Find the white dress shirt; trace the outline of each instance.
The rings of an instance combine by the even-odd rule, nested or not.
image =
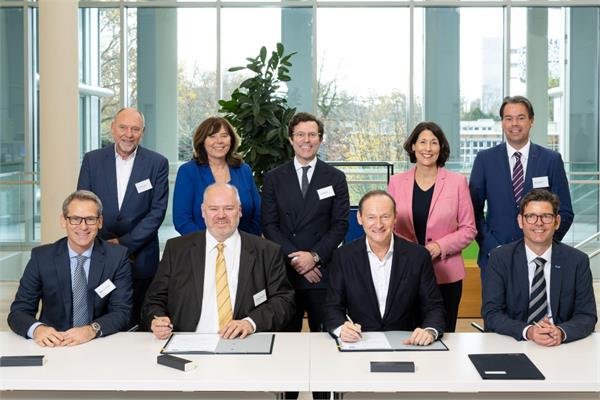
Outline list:
[[[511,178],[512,179],[513,172],[516,162],[516,158],[513,154],[518,151],[521,153],[521,162],[523,169],[523,176],[525,179],[527,169],[528,157],[531,145],[531,141],[528,141],[527,144],[518,150],[514,149],[507,141],[506,146],[509,163]]]
[[[300,189],[302,186],[302,167],[309,165],[312,167],[308,169],[307,174],[309,184],[312,178],[317,161],[317,157],[313,158],[308,164],[304,165],[300,164],[300,163],[296,157],[294,157],[294,166],[297,173],[298,181]]]
[[[546,295],[548,311],[548,318],[551,323],[554,323],[552,315],[550,298],[551,276],[551,265],[552,245],[540,256],[535,253],[525,245],[528,273],[528,282],[529,294],[531,294],[531,286],[535,273],[536,265],[533,261],[538,257],[541,257],[546,261],[544,265],[544,275],[546,287]],[[531,325],[529,325],[523,329],[523,338],[527,340],[526,334],[527,330]]]
[[[134,163],[137,151],[137,146],[134,152],[125,159],[124,159],[117,153],[115,144],[116,175],[117,185],[118,203],[118,207],[120,211],[122,205]]]
[[[206,230],[205,266],[202,303],[200,319],[195,332],[208,333],[218,333],[219,327],[216,292],[216,259],[218,254],[217,245],[219,242]],[[236,230],[233,235],[224,241],[224,247],[223,251],[226,265],[228,285],[232,309],[234,311],[238,283],[241,249],[241,238],[239,232]],[[250,322],[254,330],[256,330],[255,323],[249,318],[245,318]]]
[[[365,239],[371,274],[376,293],[381,317],[384,315],[386,307],[386,302],[389,289],[389,285],[391,273],[393,254],[394,242],[394,238],[392,234],[390,246],[382,261],[381,261],[371,248],[367,239]]]

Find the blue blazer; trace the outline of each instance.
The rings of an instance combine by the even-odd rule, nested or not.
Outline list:
[[[529,297],[529,286],[526,254],[523,239],[492,250],[484,282],[482,312],[486,330],[514,337],[517,340],[523,340],[522,333],[527,324]],[[593,332],[597,319],[597,314],[588,255],[565,244],[554,241],[552,248],[550,283],[550,303],[554,324],[563,329],[567,336],[565,341],[573,341],[587,336]]]
[[[136,156],[121,209],[118,208],[118,203],[114,143],[103,148],[89,152],[85,155],[81,167],[77,188],[92,191],[100,198],[103,204],[103,226],[98,236],[105,240],[118,238],[120,244],[128,248],[128,254],[133,258],[133,279],[146,279],[154,277],[159,261],[159,249],[158,230],[164,219],[168,201],[168,160],[160,154],[138,146]],[[135,184],[149,179],[152,189],[138,193]]]
[[[348,228],[349,196],[345,173],[320,160],[316,164],[305,199],[303,200],[297,174],[292,160],[265,174],[262,196],[262,213],[261,224],[265,237],[280,245],[285,255],[289,278],[295,289],[326,288],[327,274],[326,268],[331,259],[333,251],[342,243]],[[316,252],[320,257],[324,275],[318,284],[310,283],[293,269],[287,255],[296,251],[307,251]],[[319,199],[318,190],[332,186],[335,195]]]
[[[199,164],[193,159],[180,166],[177,174],[173,198],[173,221],[176,230],[182,235],[207,229],[202,215],[201,208],[205,188],[216,181],[208,164]],[[229,183],[237,188],[242,205],[242,216],[240,220],[239,229],[251,234],[260,235],[260,199],[250,167],[243,162],[239,168],[229,167],[230,179]]]
[[[21,278],[14,302],[12,303],[8,317],[8,324],[14,332],[25,337],[29,328],[38,321],[54,328],[58,331],[65,331],[72,328],[72,297],[70,263],[66,237],[54,243],[32,249],[30,259]],[[131,268],[128,260],[126,248],[96,239],[90,260],[90,266],[88,278],[88,304],[93,305],[89,310],[89,320],[99,322],[104,336],[126,329],[129,323],[132,301],[132,289]],[[117,288],[102,298],[93,290],[109,279]],[[40,299],[42,303],[40,318],[36,319]]]
[[[478,152],[472,168],[469,185],[474,209],[477,232],[476,239],[479,245],[478,265],[483,268],[487,265],[490,251],[500,245],[512,242],[524,236],[517,222],[518,208],[513,194],[511,173],[507,154],[506,143]],[[555,240],[560,240],[564,237],[572,223],[574,217],[568,184],[564,167],[560,154],[531,142],[524,184],[524,194],[528,192],[533,188],[532,179],[536,177],[547,177],[549,185],[547,189],[556,194],[560,199],[560,208],[561,224],[555,235]],[[487,214],[484,216],[484,205],[487,200]]]

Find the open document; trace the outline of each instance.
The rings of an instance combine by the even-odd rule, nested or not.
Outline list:
[[[161,351],[162,354],[271,354],[274,341],[274,334],[260,333],[250,335],[243,339],[223,339],[218,334],[204,333],[173,333]]]
[[[362,332],[362,339],[354,343],[347,343],[338,338],[335,339],[340,351],[402,351],[448,351],[447,346],[440,340],[435,341],[431,344],[427,346],[408,345],[404,344],[404,340],[408,339],[413,332],[407,331],[389,331],[387,332]]]

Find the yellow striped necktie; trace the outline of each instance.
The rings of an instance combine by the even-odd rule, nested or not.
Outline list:
[[[232,320],[233,315],[228,284],[227,272],[223,250],[224,246],[223,242],[216,245],[218,252],[216,260],[216,282],[217,304],[219,323],[219,330],[222,330],[227,323]]]

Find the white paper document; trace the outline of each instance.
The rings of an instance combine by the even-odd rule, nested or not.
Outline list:
[[[362,335],[362,339],[357,342],[353,343],[347,343],[340,340],[339,342],[341,350],[391,350],[392,348],[386,336],[385,332],[363,332]]]
[[[164,352],[169,353],[203,352],[215,353],[220,337],[217,333],[212,334],[210,333],[178,333],[173,335],[165,347]]]

